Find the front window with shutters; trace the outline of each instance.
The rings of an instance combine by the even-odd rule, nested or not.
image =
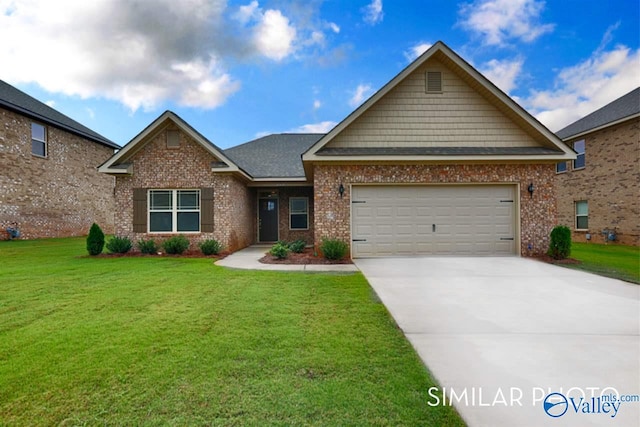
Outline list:
[[[200,232],[200,190],[149,190],[148,195],[148,218],[149,232],[154,233],[181,233]]]

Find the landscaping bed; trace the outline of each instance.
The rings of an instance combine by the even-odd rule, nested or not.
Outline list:
[[[351,258],[345,258],[338,260],[330,260],[315,254],[314,249],[312,248],[305,248],[303,252],[300,253],[290,252],[286,258],[280,259],[268,253],[258,261],[265,264],[343,264],[352,264]]]

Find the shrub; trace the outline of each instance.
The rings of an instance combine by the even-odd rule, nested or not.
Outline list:
[[[556,226],[552,231],[550,237],[551,237],[549,247],[547,254],[553,258],[558,260],[567,258],[570,254],[571,250],[571,232],[569,228],[565,226]]]
[[[86,245],[88,253],[93,256],[99,255],[103,251],[105,243],[105,237],[103,232],[99,226],[94,222],[91,227],[86,241]]]
[[[217,255],[221,251],[222,247],[221,243],[214,239],[209,239],[211,240],[206,240],[200,243],[199,246],[200,249],[204,255]]]
[[[348,245],[343,241],[336,239],[323,239],[320,248],[325,258],[332,260],[337,260],[341,259],[345,257],[348,251]]]
[[[106,248],[112,253],[116,253],[123,254],[129,252],[132,247],[132,243],[130,239],[126,237],[121,237],[113,236],[106,244]]]
[[[278,259],[283,259],[287,257],[289,252],[289,247],[285,244],[279,242],[275,244],[274,244],[270,250],[269,252],[270,254]]]
[[[292,252],[297,253],[302,253],[304,250],[306,246],[306,242],[304,240],[300,239],[289,244],[288,247]]]
[[[143,239],[139,240],[137,244],[138,248],[142,253],[147,254],[156,254],[158,251],[158,246],[154,240],[152,239],[146,240]]]
[[[179,235],[170,238],[164,241],[163,246],[165,250],[168,254],[181,254],[187,250],[190,244],[189,240],[183,235]]]

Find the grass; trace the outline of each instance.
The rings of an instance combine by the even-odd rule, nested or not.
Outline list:
[[[0,242],[0,425],[391,425],[452,426],[464,424],[451,406],[428,406],[428,389],[436,384],[361,274],[339,275],[227,270],[213,265],[211,259],[154,257],[136,258],[85,258],[84,239],[71,239]]]
[[[640,247],[616,245],[611,244],[581,243],[573,242],[570,257],[581,261],[581,264],[571,265],[566,265],[575,268],[605,276],[619,279],[640,284]]]

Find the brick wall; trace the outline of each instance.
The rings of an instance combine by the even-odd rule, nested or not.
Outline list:
[[[316,165],[314,170],[315,216],[315,241],[317,245],[323,238],[338,238],[350,243],[350,184],[365,183],[518,183],[520,188],[520,242],[522,256],[528,256],[543,253],[548,249],[549,235],[556,222],[557,216],[554,181],[555,177],[555,166],[547,164],[516,165],[495,164],[497,165],[358,165],[344,166],[332,165],[328,166]],[[533,182],[536,188],[533,198],[530,198],[527,188]],[[344,183],[345,192],[342,198],[338,194],[339,183]]]
[[[107,234],[114,231],[114,178],[98,173],[96,168],[114,154],[112,149],[51,126],[46,126],[48,156],[43,158],[31,154],[31,119],[8,110],[0,109],[0,239],[7,238],[5,228],[16,222],[25,239],[86,235],[93,221],[98,223]]]
[[[280,240],[285,240],[291,242],[300,239],[304,240],[308,244],[312,244],[314,240],[314,225],[313,223],[314,215],[313,187],[286,187],[278,189],[279,195],[279,236]],[[309,230],[290,230],[289,205],[289,199],[292,197],[308,197],[309,221]]]
[[[602,230],[616,227],[618,234],[618,243],[630,245],[640,245],[640,117],[608,128],[568,142],[571,147],[575,140],[585,139],[585,169],[572,170],[572,163],[568,162],[568,171],[556,175],[558,199],[559,223],[570,227],[573,231],[573,240],[582,242],[586,241],[586,234],[590,233],[592,242],[604,243],[605,239]],[[589,216],[588,221],[589,230],[575,231],[575,201],[588,201]]]
[[[129,176],[118,176],[116,182],[116,235],[129,237],[135,242],[142,238],[152,238],[158,241],[173,235],[171,234],[133,233],[133,188],[162,189],[214,188],[214,231],[210,233],[185,234],[191,241],[194,249],[197,242],[213,238],[221,242],[227,250],[237,250],[252,243],[253,234],[251,227],[253,216],[251,190],[230,173],[211,172],[211,162],[217,160],[199,144],[181,132],[179,148],[166,148],[166,129],[153,136],[129,161],[133,166],[133,174]]]

